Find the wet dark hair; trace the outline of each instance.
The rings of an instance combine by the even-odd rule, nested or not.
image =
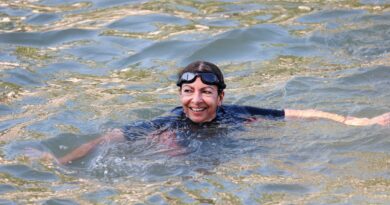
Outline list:
[[[216,75],[219,81],[219,82],[217,85],[218,89],[218,93],[221,93],[226,87],[225,83],[224,82],[224,78],[222,73],[218,66],[212,63],[205,61],[197,61],[193,62],[188,65],[178,73],[178,79],[180,79],[183,74],[183,73],[187,72],[198,73],[212,73]]]

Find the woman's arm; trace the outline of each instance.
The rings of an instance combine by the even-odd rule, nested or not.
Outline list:
[[[47,160],[54,160],[61,164],[65,164],[70,163],[73,161],[81,158],[88,154],[90,151],[100,144],[105,143],[103,142],[120,141],[124,141],[125,139],[123,132],[119,129],[114,129],[106,134],[86,143],[81,145],[65,155],[59,158],[56,158],[52,153],[48,152],[43,152],[39,150],[31,148],[28,148],[24,150],[24,154],[31,158],[37,158]]]
[[[359,126],[363,126],[372,125],[376,124],[384,126],[390,126],[390,112],[371,118],[360,118],[349,116],[346,117],[344,116],[332,113],[315,110],[311,109],[307,110],[299,110],[285,109],[285,117],[288,118],[297,118],[316,119],[318,118],[331,120],[334,121],[348,125]]]
[[[66,164],[71,162],[77,159],[79,159],[85,156],[86,155],[93,149],[100,144],[105,143],[103,142],[120,141],[124,141],[125,139],[123,133],[120,129],[115,129],[111,131],[102,136],[95,139],[84,144],[83,144],[65,155],[59,158],[57,158],[57,161],[61,164]]]

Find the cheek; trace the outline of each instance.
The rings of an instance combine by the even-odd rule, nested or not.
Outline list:
[[[190,99],[189,97],[186,97],[182,95],[180,95],[180,102],[184,105],[189,103]]]
[[[220,106],[221,102],[219,99],[221,98],[217,97],[213,96],[213,97],[206,98],[208,99],[204,101],[207,101],[207,104],[211,106]]]

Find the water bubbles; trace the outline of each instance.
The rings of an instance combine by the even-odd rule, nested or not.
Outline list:
[[[68,146],[63,145],[59,145],[59,149],[62,150],[67,150],[68,148]]]
[[[4,18],[0,18],[0,22],[11,22],[11,19],[8,17],[2,17]]]
[[[298,6],[298,9],[304,11],[311,11],[312,9],[310,7],[306,6]]]
[[[119,164],[120,163],[122,162],[122,159],[120,158],[115,158],[114,162]]]

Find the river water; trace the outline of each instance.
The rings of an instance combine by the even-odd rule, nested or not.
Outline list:
[[[132,1],[30,0],[0,0],[0,204],[388,204],[390,200],[390,128],[377,126],[352,127],[324,120],[263,121],[246,125],[243,131],[227,133],[223,138],[193,141],[191,145],[197,148],[195,152],[177,156],[166,154],[166,150],[142,141],[123,143],[103,144],[86,157],[64,167],[52,161],[34,159],[25,155],[25,147],[31,147],[60,155],[112,128],[140,120],[149,120],[165,114],[179,104],[175,82],[178,69],[195,60],[207,60],[218,64],[225,74],[227,85],[225,103],[247,105],[269,108],[315,109],[362,117],[372,117],[390,110],[390,4],[389,0],[297,1],[158,1],[136,0]]]

